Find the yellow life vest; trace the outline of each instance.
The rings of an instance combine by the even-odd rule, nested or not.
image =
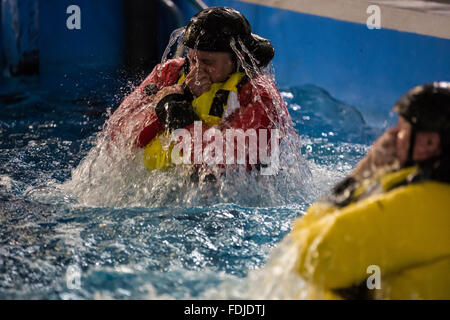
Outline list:
[[[325,203],[316,203],[309,208],[305,216],[295,221],[291,234],[298,249],[298,260],[295,268],[302,278],[326,290],[343,289],[364,283],[370,275],[366,269],[371,265],[379,266],[381,273],[381,289],[372,289],[374,298],[413,299],[450,299],[450,184],[431,181],[404,185],[390,189],[409,176],[417,168],[407,168],[397,172],[386,174],[379,179],[379,184],[387,191],[370,196],[341,208]],[[361,194],[361,190],[354,192]]]
[[[212,84],[210,90],[195,98],[192,102],[193,108],[200,120],[209,126],[217,125],[221,122],[223,113],[227,108],[229,103],[230,93],[234,92],[238,95],[238,86],[245,74],[246,73],[238,72],[233,74],[224,82]],[[146,168],[150,171],[157,169],[162,170],[166,170],[173,165],[171,159],[171,154],[173,145],[170,141],[170,132],[167,130],[154,138],[145,148],[143,162]],[[177,83],[180,84],[184,82],[185,77],[184,72]]]

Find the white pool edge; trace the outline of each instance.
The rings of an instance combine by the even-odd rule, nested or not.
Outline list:
[[[400,8],[383,5],[375,1],[347,0],[246,0],[241,1],[256,4],[308,14],[331,18],[339,20],[363,24],[366,24],[370,14],[367,13],[368,6],[373,4],[379,6],[381,11],[381,28],[413,33],[447,39],[450,39],[450,17],[447,15],[435,13],[418,11],[405,8]]]

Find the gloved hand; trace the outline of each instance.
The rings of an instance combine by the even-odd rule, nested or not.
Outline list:
[[[195,121],[199,119],[197,115],[193,109],[191,104],[192,100],[192,94],[187,90],[185,86],[182,86],[183,93],[175,93],[171,93],[161,98],[157,104],[155,110],[156,114],[161,122],[165,124],[170,130],[174,130],[179,128],[183,128],[191,124]]]

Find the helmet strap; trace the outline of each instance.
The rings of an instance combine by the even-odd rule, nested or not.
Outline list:
[[[414,165],[413,156],[414,152],[414,148],[416,137],[417,129],[413,126],[412,125],[410,140],[408,153],[408,157],[406,163],[405,162],[405,167],[408,167]]]

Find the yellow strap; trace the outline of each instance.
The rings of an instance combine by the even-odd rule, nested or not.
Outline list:
[[[410,175],[418,170],[418,166],[411,166],[413,167],[408,167],[404,169],[384,175],[380,178],[380,182],[384,190],[390,190],[396,185],[406,180]]]
[[[237,73],[234,73],[228,78],[226,82],[218,83],[223,85],[222,89],[225,90],[238,92],[237,86],[243,77],[244,77],[245,73],[239,72],[235,72]],[[177,84],[182,84],[185,80],[185,76],[184,71],[179,79],[178,78]]]
[[[224,90],[238,92],[237,86],[245,74],[240,72],[232,74],[225,82],[211,84],[210,90],[195,98],[192,103],[194,110],[199,117],[206,125],[211,126],[220,124],[221,120],[221,117],[215,116],[209,114],[214,98],[218,90]],[[167,141],[169,135],[167,130],[153,139],[145,148],[143,161],[146,168],[150,171],[155,169],[166,170],[173,165],[170,160],[170,155],[172,150],[173,144],[169,144],[163,141]],[[183,72],[177,83],[180,84],[185,81],[185,75]],[[226,109],[227,105],[225,105],[224,110]]]
[[[185,76],[184,72],[183,72],[177,83],[178,84],[182,84],[185,80]]]
[[[165,171],[166,170],[173,165],[170,159],[171,154],[173,146],[174,145],[168,142],[169,135],[167,130],[156,137],[145,147],[144,151],[144,155],[143,162],[145,167],[150,171],[157,169]]]
[[[212,84],[210,90],[197,97],[192,101],[192,105],[199,118],[209,126],[216,125],[220,123],[222,117],[213,116],[209,114],[210,112],[211,106],[216,94],[220,90],[233,91],[237,93],[239,92],[237,86],[241,80],[246,74],[241,72],[236,72],[231,75],[225,82],[215,83]],[[179,79],[177,83],[180,84],[185,81],[185,74],[183,73]],[[224,105],[224,111],[227,107],[227,105]]]
[[[410,175],[418,170],[418,166],[411,166],[413,167],[408,167],[404,169],[393,172],[385,173],[381,175],[377,175],[375,178],[367,180],[362,182],[362,185],[355,190],[352,199],[358,199],[369,187],[374,185],[375,183],[379,182],[381,187],[384,191],[388,191],[403,181],[405,181]]]

